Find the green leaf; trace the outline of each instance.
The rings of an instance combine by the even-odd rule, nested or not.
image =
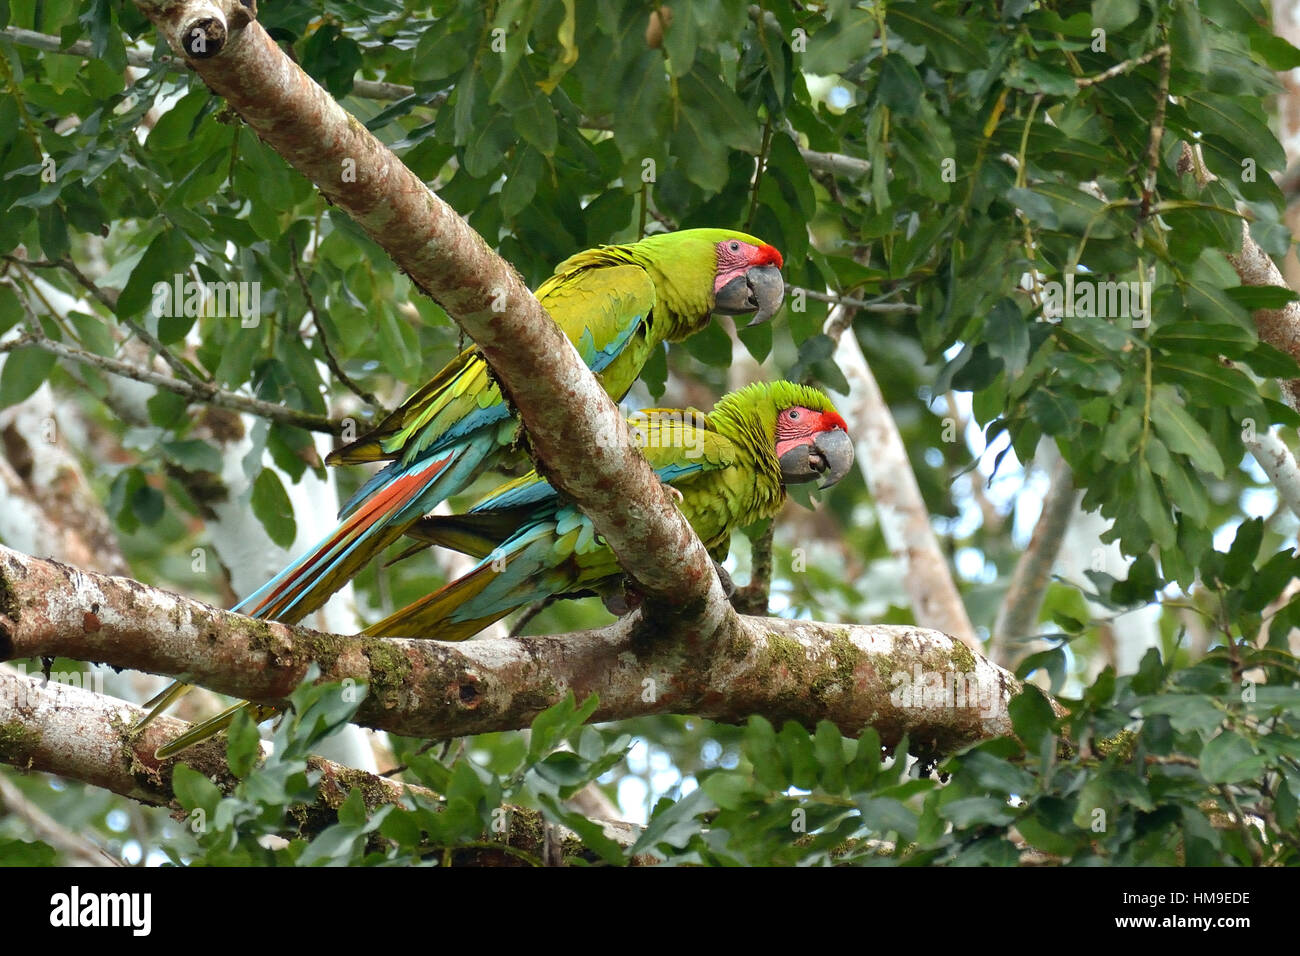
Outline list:
[[[738,329],[737,334],[743,344],[756,361],[762,363],[771,354],[773,339],[772,323],[768,321]]]
[[[247,709],[239,708],[227,731],[227,763],[233,775],[241,779],[248,777],[260,756],[260,734]]]
[[[711,322],[699,332],[687,339],[684,343],[688,351],[702,362],[720,368],[730,367],[732,360],[732,340],[717,322]]]
[[[886,9],[887,27],[912,44],[925,50],[927,58],[931,60],[941,69],[962,73],[983,65],[987,60],[987,48],[971,30],[973,21],[951,16],[931,6],[909,2],[889,4]]]
[[[281,547],[287,548],[291,546],[296,536],[296,525],[290,500],[278,476],[271,469],[263,468],[254,483],[251,492],[251,506],[254,514],[262,524],[271,540]]]
[[[575,696],[571,690],[563,700],[544,711],[535,718],[531,726],[531,737],[527,761],[532,765],[540,760],[563,740],[583,725],[595,711],[599,704],[598,695],[592,694],[578,707]]]
[[[1254,30],[1250,36],[1250,48],[1272,70],[1280,72],[1300,67],[1300,51],[1287,40],[1263,30]]]
[[[0,841],[0,859],[5,867],[51,867],[59,865],[57,850],[42,842],[13,839]]]
[[[18,349],[6,356],[0,372],[0,409],[25,401],[46,381],[55,363],[55,354],[34,347]]]
[[[915,838],[918,822],[917,814],[899,800],[882,797],[859,796],[856,800],[863,823],[876,834],[882,837],[895,832],[904,840],[910,841]]]
[[[939,809],[940,814],[958,828],[983,825],[1000,826],[1008,824],[1015,819],[1015,814],[1004,800],[986,797],[970,797],[953,800],[943,805]]]
[[[864,56],[872,43],[876,30],[874,20],[868,12],[848,7],[841,14],[812,34],[808,41],[806,53],[795,59],[799,67],[813,73],[825,75],[842,73],[854,62]]]
[[[605,863],[616,866],[625,865],[627,861],[622,846],[608,837],[600,823],[586,818],[582,814],[567,810],[551,794],[541,793],[537,797],[550,815],[579,835],[584,845],[595,852]]]
[[[654,815],[638,840],[631,849],[626,852],[629,857],[650,850],[662,844],[681,847],[702,830],[703,822],[700,817],[714,807],[704,789],[697,789],[675,803],[671,803],[666,809]]]
[[[1279,310],[1299,297],[1292,289],[1269,285],[1244,285],[1224,289],[1224,293],[1243,308],[1252,311],[1262,309]]]
[[[222,796],[220,789],[206,777],[182,762],[174,767],[171,780],[173,792],[180,806],[189,812],[199,808],[206,814],[210,823]]]
[[[1249,740],[1232,731],[1224,730],[1205,744],[1200,754],[1200,768],[1202,776],[1210,783],[1234,783],[1256,779],[1268,761],[1267,757],[1256,752]]]
[[[1172,63],[1176,68],[1199,74],[1205,72],[1208,66],[1208,49],[1202,28],[1201,15],[1195,0],[1174,0],[1171,40]]]
[[[883,103],[899,116],[908,117],[915,116],[918,111],[924,92],[920,75],[914,66],[898,53],[890,53],[881,62],[877,93]]]
[[[205,441],[194,439],[188,440],[163,442],[161,446],[165,455],[173,461],[191,471],[205,471],[219,474],[222,469],[222,458],[218,450]]]
[[[1161,356],[1155,366],[1155,377],[1157,381],[1171,382],[1184,386],[1189,396],[1194,396],[1199,404],[1216,405],[1237,405],[1257,401],[1260,397],[1259,391],[1249,378],[1235,367],[1226,367],[1214,359],[1199,355],[1182,354]]]
[[[969,774],[976,785],[983,789],[1010,795],[1026,796],[1034,790],[1034,778],[1025,770],[991,754],[977,750],[963,756],[960,760],[963,776]]]
[[[855,792],[863,791],[872,785],[881,770],[881,741],[878,733],[873,727],[868,727],[860,735],[854,755],[845,772],[846,785],[849,790]]]
[[[117,315],[124,318],[133,318],[143,314],[148,306],[154,315],[173,317],[184,314],[184,301],[175,301],[176,278],[180,276],[183,300],[185,283],[189,278],[189,270],[193,257],[192,249],[177,229],[165,228],[150,243],[133,270],[114,306]]]
[[[1016,187],[1007,190],[1007,195],[1030,219],[1047,229],[1058,230],[1081,236],[1086,234],[1090,239],[1114,238],[1120,232],[1105,203],[1090,194],[1066,185],[1047,182],[1028,189]]]
[[[1172,390],[1167,386],[1156,386],[1152,399],[1152,422],[1157,432],[1173,452],[1187,455],[1197,467],[1218,478],[1223,478],[1225,471],[1221,456],[1207,433],[1175,399]]]
[[[1129,25],[1138,17],[1140,8],[1138,0],[1092,0],[1092,20],[1094,24],[1109,33],[1118,31]]]

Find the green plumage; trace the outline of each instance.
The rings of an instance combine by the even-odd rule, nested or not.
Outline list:
[[[664,342],[678,342],[703,329],[711,317],[717,244],[735,239],[760,246],[763,241],[735,230],[695,229],[651,236],[632,244],[605,246],[580,252],[561,263],[534,294],[591,367],[597,364],[598,353],[617,352],[596,376],[607,393],[617,401],[631,388],[653,351]],[[414,461],[477,411],[501,404],[501,394],[476,346],[465,350],[368,434],[329,455],[329,464],[350,464],[381,460]],[[513,443],[513,430],[497,438],[503,448]]]
[[[367,434],[326,458],[333,465],[389,461],[342,509],[337,527],[234,609],[255,617],[295,623],[316,609],[372,559],[399,538],[425,514],[515,453],[519,427],[476,347],[465,350]],[[773,314],[783,297],[780,253],[751,235],[724,229],[692,229],[652,236],[635,243],[590,249],[568,258],[538,289],[536,295],[612,398],[622,399],[656,348],[703,329],[713,312]],[[158,752],[166,756],[218,731],[229,714],[198,728]],[[140,726],[167,707],[185,687],[174,685],[150,702],[152,709]],[[721,275],[741,276],[718,292]],[[732,253],[746,258],[738,272]]]
[[[468,637],[517,608],[547,597],[615,586],[623,575],[614,555],[596,534],[590,520],[575,506],[560,499],[534,471],[493,491],[465,515],[426,518],[412,531],[415,537],[480,558],[479,566],[453,583],[367,629],[366,634],[458,640]],[[654,409],[640,413],[629,421],[642,437],[642,450],[660,478],[681,493],[680,509],[715,559],[726,556],[732,531],[777,514],[787,495],[775,450],[777,413],[792,407],[835,413],[828,399],[818,390],[786,382],[751,385],[723,398],[707,416],[695,410]]]

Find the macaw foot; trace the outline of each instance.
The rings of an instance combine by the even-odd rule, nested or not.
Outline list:
[[[660,479],[660,483],[663,488],[669,495],[673,499],[676,504],[680,505],[684,499],[683,493],[676,487]]]
[[[626,615],[640,606],[643,600],[641,593],[631,586],[630,582],[625,578],[618,584],[601,594],[602,603],[610,613],[620,617]]]
[[[631,584],[630,579],[624,578],[619,584],[600,593],[601,601],[609,612],[621,617],[640,607],[644,600],[643,595]],[[727,570],[714,559],[713,565],[726,598],[730,601],[738,590]]]

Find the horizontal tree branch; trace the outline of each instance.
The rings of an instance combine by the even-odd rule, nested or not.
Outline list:
[[[849,308],[868,312],[890,314],[898,313],[905,314],[915,314],[921,311],[920,306],[909,303],[866,300],[830,293],[826,293],[794,286],[787,286],[787,294],[801,294],[808,298]]]
[[[154,756],[155,749],[192,725],[165,715],[158,717],[134,740],[129,731],[146,713],[141,707],[67,683],[55,682],[0,666],[0,761],[27,771],[45,772],[97,786],[145,804],[179,809],[172,786],[172,774],[177,763],[185,763],[229,794],[238,782],[228,768],[224,738],[206,741],[175,758],[159,762]],[[348,767],[320,757],[310,757],[307,766],[321,775],[317,802],[288,817],[298,824],[298,836],[310,836],[336,822],[338,809],[353,789],[359,788],[370,811],[384,804],[406,805],[417,795],[429,805],[437,805],[442,797],[428,789]],[[509,806],[513,826],[482,845],[455,851],[452,862],[459,865],[508,865],[520,854],[543,860],[545,821],[537,810]],[[595,858],[567,828],[555,827],[562,862],[578,857]],[[599,821],[607,836],[628,848],[643,832],[637,825],[618,821]],[[502,850],[485,844],[500,841]],[[638,856],[632,863],[651,862]]]
[[[370,690],[357,715],[357,723],[410,736],[440,738],[526,728],[537,714],[572,692],[580,699],[598,693],[601,704],[593,719],[604,721],[654,714],[683,713],[736,724],[757,713],[777,722],[792,719],[808,727],[827,719],[852,738],[871,725],[889,747],[906,735],[920,751],[946,752],[1011,730],[1006,706],[1021,685],[1012,675],[939,632],[906,626],[828,624],[772,618],[737,618],[714,640],[704,640],[688,625],[647,638],[637,626],[637,612],[604,628],[556,636],[448,642],[329,635],[272,622],[257,621],[127,579],[83,571],[0,547],[0,660],[55,656],[169,674],[219,691],[266,703],[280,703],[317,663],[323,680],[365,682]]]

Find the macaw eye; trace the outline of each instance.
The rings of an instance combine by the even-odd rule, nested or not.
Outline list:
[[[736,241],[732,241],[730,244],[730,250],[733,252],[738,252],[740,248],[740,244]]]
[[[797,420],[799,417],[799,413],[795,410],[789,410],[788,415],[789,419],[793,420]]]

